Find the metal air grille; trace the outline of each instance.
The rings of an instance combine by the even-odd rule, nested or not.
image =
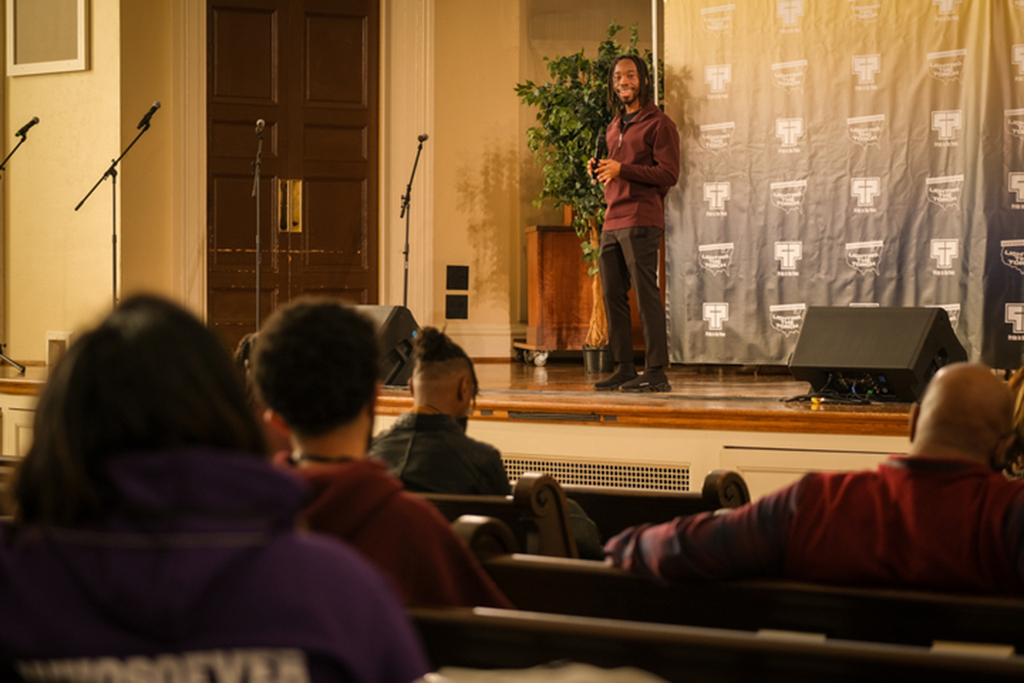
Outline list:
[[[553,475],[561,484],[572,485],[602,486],[649,490],[690,491],[690,473],[689,468],[654,465],[572,462],[567,462],[549,459],[530,458],[510,456],[503,459],[509,478],[513,483],[525,472],[543,472]]]

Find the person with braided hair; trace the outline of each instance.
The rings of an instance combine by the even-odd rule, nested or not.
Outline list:
[[[495,447],[467,436],[468,416],[472,411],[478,391],[478,383],[472,361],[462,348],[442,331],[432,327],[425,327],[414,343],[414,370],[409,385],[414,401],[413,410],[401,415],[392,428],[378,435],[370,446],[369,456],[384,461],[392,474],[402,480],[408,491],[476,495],[509,495],[511,487],[500,453]],[[599,560],[603,555],[599,530],[578,504],[569,499],[570,518],[580,557]]]
[[[402,480],[408,491],[490,495],[507,495],[510,490],[509,479],[497,448],[466,436],[466,428],[479,388],[473,364],[465,351],[442,331],[432,327],[425,327],[413,345],[414,372],[409,384],[414,401],[413,410],[401,415],[392,428],[376,437],[371,445],[369,455],[384,461],[392,474]]]

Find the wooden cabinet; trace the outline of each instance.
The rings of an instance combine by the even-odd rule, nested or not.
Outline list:
[[[582,259],[580,240],[570,226],[531,226],[526,229],[528,281],[528,322],[525,348],[538,350],[555,351],[581,350],[587,334],[593,299],[592,280]],[[631,289],[630,302],[633,319],[633,339],[635,348],[643,349],[643,338],[635,296]]]

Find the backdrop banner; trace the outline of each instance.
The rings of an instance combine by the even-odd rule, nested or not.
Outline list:
[[[667,286],[671,360],[676,363],[786,363],[793,352],[807,306],[937,306],[945,308],[969,356],[1000,368],[1017,368],[1024,358],[1024,0],[667,0],[665,13],[666,111],[682,131],[683,167],[680,184],[667,195]]]

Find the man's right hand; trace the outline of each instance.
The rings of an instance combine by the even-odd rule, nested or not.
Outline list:
[[[592,183],[597,183],[596,174],[596,170],[597,160],[594,158],[589,158],[587,165],[587,174],[591,177]]]

